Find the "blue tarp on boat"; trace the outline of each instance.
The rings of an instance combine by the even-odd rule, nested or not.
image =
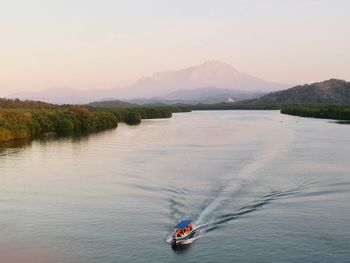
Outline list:
[[[182,221],[178,223],[175,227],[176,228],[181,228],[182,229],[189,225],[191,222],[191,220],[182,220]]]

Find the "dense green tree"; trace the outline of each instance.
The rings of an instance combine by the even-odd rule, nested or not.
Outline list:
[[[124,122],[130,125],[136,125],[141,123],[141,116],[139,112],[137,111],[129,111],[125,117],[124,121],[126,121]]]
[[[286,114],[305,117],[321,118],[341,120],[350,120],[350,106],[325,105],[313,105],[298,104],[294,105],[287,105],[283,107],[282,106],[281,113]]]
[[[47,133],[65,134],[70,133],[80,133],[96,131],[116,127],[118,124],[118,120],[114,114],[110,112],[91,112],[82,107],[67,107],[69,108],[46,109],[37,109],[33,110],[27,109],[0,109],[0,141],[7,141],[11,140],[38,136]]]
[[[49,104],[41,102],[4,99],[0,99],[0,142],[26,138],[31,138],[49,133],[54,133],[58,135],[65,134],[77,134],[98,131],[117,127],[119,121],[132,125],[139,124],[141,119],[162,118],[170,118],[173,112],[189,111],[189,109],[184,107],[143,107],[100,109],[68,105],[61,106]]]

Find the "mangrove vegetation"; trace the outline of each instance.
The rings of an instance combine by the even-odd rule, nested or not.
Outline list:
[[[39,109],[0,109],[0,142],[28,138],[33,138],[44,134],[53,133],[58,135],[71,134],[77,134],[98,131],[117,127],[118,123],[117,117],[112,112],[92,112],[83,107],[77,106],[71,106],[71,107],[51,109],[47,109],[43,108]]]
[[[171,107],[141,107],[119,108],[98,108],[86,107],[75,105],[56,105],[35,101],[26,101],[6,99],[0,99],[0,142],[12,141],[13,140],[38,137],[46,134],[67,135],[75,135],[105,130],[117,127],[119,122],[124,122],[130,125],[136,125],[140,123],[142,119],[167,118],[171,118],[173,112],[189,111],[189,108]]]
[[[282,107],[281,112],[283,114],[305,117],[309,117],[326,119],[343,120],[350,120],[350,106],[327,105],[310,105],[300,104],[297,104],[293,105],[286,105]]]

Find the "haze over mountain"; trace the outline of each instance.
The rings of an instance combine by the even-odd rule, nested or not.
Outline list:
[[[110,98],[115,98],[118,93],[118,89],[113,88],[111,89],[103,89],[85,90],[81,90],[69,87],[51,87],[49,88],[35,92],[21,92],[10,95],[10,98],[14,98],[34,100],[42,101],[50,103],[59,104],[83,104],[88,103],[92,101],[99,100],[104,100]]]
[[[297,104],[301,103],[318,104],[330,104],[345,105],[350,104],[350,83],[343,80],[334,79],[330,79],[325,81],[316,83],[296,86],[288,89],[270,93],[263,96],[261,98],[250,101],[256,103],[266,103]]]
[[[217,61],[208,61],[203,64],[176,71],[167,71],[155,73],[150,77],[141,78],[138,82],[122,91],[121,95],[129,98],[134,97],[147,97],[162,96],[180,89],[195,89],[209,87],[213,87],[221,89],[226,89],[235,90],[243,92],[254,92],[258,91],[263,92],[278,90],[287,87],[284,85],[266,81],[238,71],[229,64]]]
[[[152,98],[154,102],[155,101],[166,101],[174,103],[183,103],[192,104],[203,103],[208,104],[224,102],[235,102],[243,100],[251,99],[256,98],[263,96],[267,92],[257,91],[251,91],[251,92],[221,88],[208,87],[206,88],[186,89],[182,89],[171,92],[165,95]]]
[[[238,71],[230,65],[219,61],[209,61],[199,65],[180,70],[159,72],[149,77],[144,77],[138,80],[135,84],[123,88],[101,89],[81,91],[71,88],[51,88],[37,92],[25,92],[13,94],[11,97],[23,99],[29,99],[40,100],[53,103],[87,103],[92,101],[103,100],[108,98],[121,99],[147,98],[160,97],[179,90],[188,90],[205,88],[209,87],[234,91],[241,96],[246,93],[248,97],[254,93],[259,94],[286,88],[286,85],[276,83],[263,80],[258,78]]]
[[[159,105],[166,104],[170,105],[175,104],[187,104],[194,105],[199,103],[206,104],[212,104],[224,102],[233,103],[238,101],[256,98],[260,97],[267,93],[263,92],[245,92],[227,89],[220,89],[212,87],[206,87],[208,88],[186,89],[181,89],[167,94],[163,96],[158,96],[150,98],[136,99],[129,99],[128,102],[133,103],[128,106],[131,106],[132,104],[145,105],[143,104],[154,105]],[[110,100],[106,100],[96,101],[88,104],[89,106],[106,107],[118,107],[125,106],[127,103],[119,100],[112,99]]]

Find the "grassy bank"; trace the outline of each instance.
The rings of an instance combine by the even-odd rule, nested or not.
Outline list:
[[[283,114],[305,117],[309,117],[326,119],[343,120],[350,120],[350,106],[323,105],[303,105],[299,104],[297,105],[287,105],[282,107],[281,112]]]

